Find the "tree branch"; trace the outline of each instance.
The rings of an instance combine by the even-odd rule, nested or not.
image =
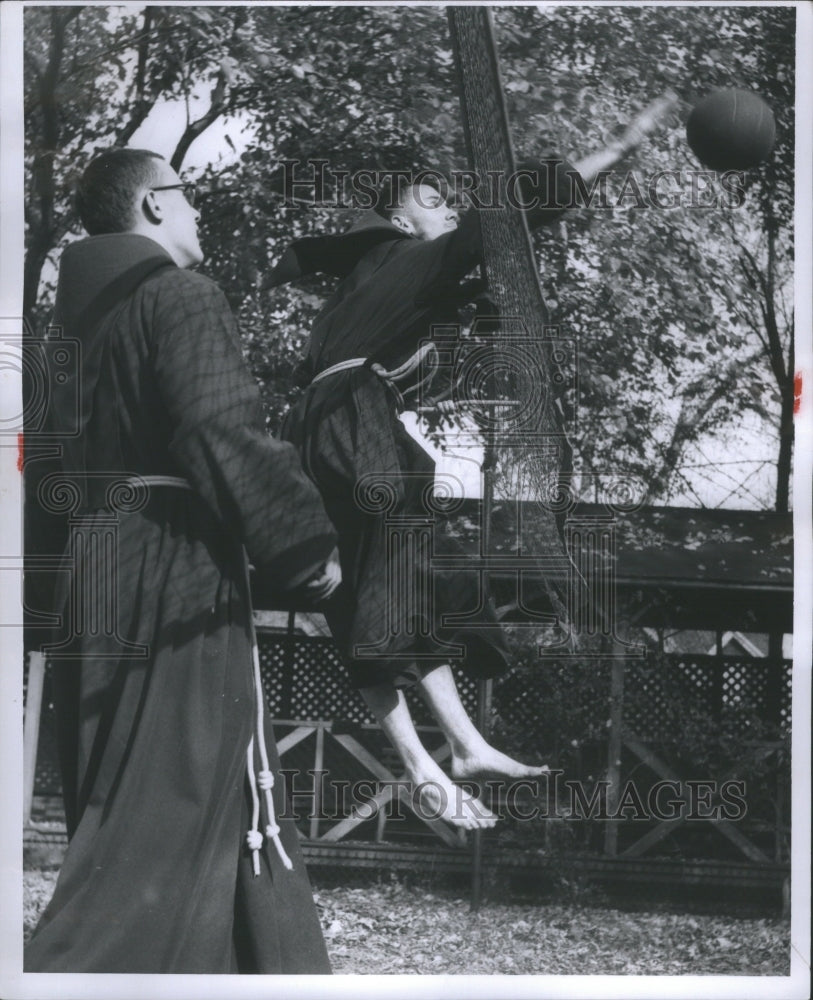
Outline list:
[[[177,145],[170,160],[170,165],[178,172],[192,143],[212,124],[228,110],[229,104],[226,98],[226,80],[224,71],[221,69],[218,73],[215,85],[211,92],[211,102],[208,111],[197,120],[188,124]]]
[[[141,125],[155,104],[155,98],[149,99],[145,94],[146,71],[150,45],[150,34],[154,12],[154,8],[147,6],[144,11],[142,29],[138,41],[138,58],[135,79],[135,101],[128,122],[116,132],[116,144],[125,145]]]
[[[768,228],[768,254],[767,277],[763,272],[751,251],[735,236],[731,237],[742,252],[740,264],[751,286],[760,296],[759,307],[767,337],[768,361],[781,392],[786,388],[788,376],[784,363],[783,351],[776,318],[775,305],[773,299],[774,277],[772,272],[775,266],[775,234],[772,228]]]
[[[731,380],[742,370],[761,357],[761,350],[744,360],[733,358],[702,398],[698,398],[697,390],[702,387],[697,381],[687,388],[679,414],[673,428],[670,441],[661,447],[661,462],[653,477],[657,482],[667,483],[670,474],[678,467],[678,459],[686,444],[692,437],[701,421],[705,419],[716,404],[724,395]]]

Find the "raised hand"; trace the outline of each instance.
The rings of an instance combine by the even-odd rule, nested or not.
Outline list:
[[[679,103],[677,95],[671,91],[667,91],[660,97],[650,103],[634,120],[617,140],[603,149],[576,161],[574,165],[584,180],[590,182],[599,172],[613,168],[639,145],[650,134],[669,118]]]
[[[313,576],[303,585],[302,590],[305,596],[314,604],[321,603],[331,596],[341,582],[342,577],[338,554],[338,550],[334,549],[330,556],[317,575]]]

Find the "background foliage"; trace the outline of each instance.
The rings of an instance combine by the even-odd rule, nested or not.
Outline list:
[[[792,288],[794,8],[500,7],[495,14],[506,95],[519,154],[554,148],[573,158],[604,145],[644,104],[669,86],[682,98],[681,114],[629,162],[637,181],[610,180],[608,204],[575,211],[535,237],[544,291],[554,321],[578,346],[576,411],[579,419],[572,432],[585,496],[592,499],[603,476],[633,473],[648,483],[650,502],[693,496],[756,506],[787,508],[791,466],[793,342]],[[466,166],[452,57],[443,8],[329,7],[178,7],[46,7],[26,9],[26,316],[41,331],[51,308],[56,250],[80,231],[70,206],[70,184],[96,150],[135,141],[151,113],[168,105],[179,113],[172,165],[195,163],[195,142],[214,126],[226,126],[224,144],[234,155],[193,168],[204,190],[202,205],[206,271],[222,284],[239,316],[248,359],[261,384],[274,429],[292,399],[290,375],[327,285],[317,280],[271,291],[264,282],[270,267],[293,236],[345,228],[354,213],[302,189],[299,201],[286,200],[282,160],[324,159],[332,171],[434,167],[447,170]],[[741,178],[742,205],[730,207],[716,177],[691,178],[700,167],[685,144],[683,124],[692,100],[717,86],[744,86],[767,98],[777,116],[778,140],[771,161]],[[684,204],[669,208],[647,202],[647,181],[660,170],[679,171],[659,189],[676,192]],[[748,480],[767,460],[775,466],[773,495]],[[737,430],[744,425],[753,439],[772,440],[768,453],[756,454]],[[690,205],[695,183],[702,205]]]

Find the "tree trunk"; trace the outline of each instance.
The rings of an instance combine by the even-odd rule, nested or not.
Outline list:
[[[33,208],[29,220],[30,239],[24,267],[24,316],[29,319],[36,303],[41,272],[48,253],[55,243],[57,231],[54,221],[55,182],[54,169],[54,158],[60,146],[60,126],[56,93],[60,78],[66,40],[66,27],[78,15],[82,7],[67,10],[52,9],[50,18],[51,34],[47,64],[39,80],[38,93],[42,119],[38,145],[39,151],[34,159],[28,204]]]
[[[26,322],[26,327],[35,335],[40,335],[41,331],[37,330],[36,318],[34,312],[36,306],[40,277],[50,244],[48,233],[34,232],[25,258],[24,269],[23,312]]]
[[[782,396],[778,458],[777,459],[777,476],[775,510],[786,514],[789,510],[792,457],[792,452],[794,436],[793,415],[793,389],[791,380],[789,388],[782,386]]]

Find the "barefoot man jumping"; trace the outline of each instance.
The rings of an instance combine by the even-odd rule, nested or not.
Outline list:
[[[473,616],[480,602],[476,573],[432,569],[429,541],[415,543],[415,533],[392,531],[394,519],[426,516],[435,463],[401,423],[402,393],[419,366],[418,359],[439,326],[459,323],[458,310],[468,300],[461,280],[480,264],[482,249],[478,211],[468,211],[461,220],[435,184],[395,174],[379,189],[376,205],[345,234],[299,239],[285,253],[270,276],[274,286],[317,272],[343,279],[315,320],[301,372],[305,391],[288,416],[282,435],[298,446],[305,469],[317,485],[339,536],[343,583],[323,609],[352,680],[399,754],[422,807],[464,829],[493,826],[497,818],[482,802],[452,782],[481,777],[533,778],[547,769],[518,762],[489,745],[471,721],[460,700],[448,658],[449,644],[463,646],[463,668],[473,676],[488,678],[505,672],[507,652],[493,606],[487,603]],[[537,208],[528,215],[532,226],[559,218],[569,190],[561,163],[538,163],[522,201]],[[449,741],[452,753],[451,780],[422,745],[410,715],[403,688],[414,683]],[[426,622],[409,596],[425,588],[430,574],[432,599],[424,604]],[[365,500],[365,486],[384,489],[386,511]],[[466,626],[443,627],[444,615],[468,613]]]

